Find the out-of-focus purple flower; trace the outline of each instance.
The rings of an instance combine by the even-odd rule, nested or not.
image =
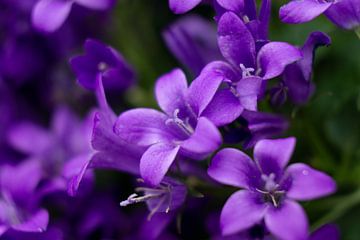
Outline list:
[[[90,9],[99,10],[106,10],[112,7],[115,1],[113,0],[59,0],[39,0],[35,5],[32,12],[32,22],[35,28],[41,31],[48,32],[53,32],[60,28],[65,21],[69,15],[73,4],[77,4]]]
[[[17,150],[40,162],[42,167],[43,177],[48,180],[49,186],[53,187],[58,190],[64,190],[67,186],[67,182],[81,167],[87,159],[91,157],[92,150],[90,145],[91,131],[91,124],[90,120],[92,115],[83,121],[80,121],[70,110],[65,107],[59,107],[55,112],[51,124],[51,129],[49,130],[30,122],[24,122],[16,124],[10,129],[8,138],[11,145]]]
[[[236,119],[243,109],[231,107],[237,104],[237,100],[229,91],[223,92],[218,92],[219,87],[224,78],[215,72],[205,68],[198,78],[196,78],[188,88],[186,78],[184,74],[181,70],[177,69],[163,76],[156,81],[155,92],[157,100],[160,107],[165,113],[160,112],[152,109],[142,108],[127,111],[120,115],[114,127],[119,137],[130,143],[148,148],[140,160],[140,172],[143,179],[148,183],[154,185],[159,184],[174,161],[177,155],[185,156],[194,159],[203,159],[218,148],[221,143],[221,136],[216,126],[224,125]],[[226,104],[230,108],[223,108]]]
[[[305,212],[302,208],[295,200],[309,200],[328,195],[334,192],[336,188],[336,184],[331,177],[302,163],[297,163],[290,165],[287,169],[283,169],[289,161],[295,146],[295,138],[285,138],[287,139],[267,140],[261,140],[255,145],[254,152],[255,163],[248,156],[239,150],[230,148],[221,150],[213,159],[208,171],[209,176],[222,183],[246,189],[235,192],[227,201],[222,210],[220,222],[223,235],[229,235],[243,231],[260,222],[264,219],[267,229],[275,236],[282,239],[307,239],[308,235],[308,223]]]
[[[156,213],[168,213],[175,210],[181,206],[184,202],[187,194],[187,190],[185,185],[175,180],[168,177],[165,177],[160,184],[156,187],[147,186],[143,187],[139,187],[135,189],[135,193],[131,194],[128,198],[120,203],[120,206],[126,206],[132,204],[143,202],[147,202],[146,203],[150,212],[149,219]],[[138,193],[142,192],[143,194],[139,196]]]
[[[121,55],[121,54],[111,47],[104,44],[99,41],[92,39],[87,39],[84,46],[86,53],[85,55],[73,57],[70,61],[72,67],[77,76],[78,82],[84,87],[90,90],[95,90],[97,75],[101,74],[105,89],[118,90],[124,90],[132,84],[134,83],[135,74],[133,70]]]
[[[190,69],[196,77],[207,64],[212,61],[223,59],[218,48],[216,38],[216,28],[211,23],[200,17],[195,15],[191,15],[183,17],[172,24],[163,32],[163,36],[168,47],[174,55],[182,64]]]
[[[358,28],[360,25],[360,0],[332,0],[328,1],[308,0],[294,0],[281,7],[280,12],[280,17],[283,22],[290,23],[300,23],[307,22],[312,20],[318,16],[323,13],[335,24],[340,27],[349,30]]]
[[[224,135],[225,142],[231,143],[235,143],[242,142],[245,149],[251,148],[260,140],[268,138],[272,138],[280,135],[287,130],[289,125],[287,120],[281,116],[269,113],[253,111],[249,111],[245,110],[239,118],[231,125],[224,127]]]
[[[0,236],[10,229],[27,232],[42,232],[46,230],[49,216],[47,210],[39,208],[39,197],[35,191],[42,176],[42,172],[40,164],[36,160],[30,159],[16,166],[5,165],[1,167],[0,178]]]
[[[312,32],[309,36],[305,43],[301,49],[303,56],[303,58],[297,62],[287,66],[283,74],[283,81],[279,83],[279,85],[272,90],[272,103],[276,105],[280,105],[285,102],[287,94],[293,103],[297,104],[302,104],[306,103],[314,92],[315,87],[311,80],[312,76],[312,72],[313,62],[315,55],[315,50],[320,46],[327,46],[331,44],[331,40],[329,36],[324,33],[320,32]]]

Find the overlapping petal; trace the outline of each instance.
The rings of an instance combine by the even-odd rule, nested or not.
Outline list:
[[[218,44],[221,52],[225,59],[235,66],[242,64],[246,67],[255,67],[255,42],[253,37],[248,29],[240,18],[234,13],[230,12],[226,12],[220,19],[218,25]]]
[[[180,148],[180,146],[176,146],[172,144],[158,143],[153,145],[149,148],[146,151],[142,156],[140,163],[140,173],[143,179],[148,183],[155,186],[161,182],[171,165],[173,163]]]
[[[185,98],[187,89],[187,82],[186,77],[183,71],[179,69],[175,69],[169,73],[164,75],[157,80],[155,86],[155,93],[157,101],[161,109],[170,116],[172,116],[175,110],[180,108],[180,106],[184,105]]]
[[[246,190],[240,190],[231,195],[225,204],[222,210],[220,220],[221,229],[223,235],[230,235],[247,229],[248,228],[261,221],[265,214],[267,209],[266,205],[262,203],[261,199],[258,195]]]
[[[180,144],[181,148],[181,153],[188,157],[201,160],[214,151],[221,145],[222,140],[221,135],[217,128],[211,121],[204,117],[199,117],[198,122],[193,134],[186,140]]]
[[[287,43],[283,42],[270,42],[262,47],[259,52],[257,56],[257,61],[258,69],[260,69],[262,78],[266,80],[279,76],[284,70],[286,66],[299,60],[303,57],[301,51],[297,48]]]
[[[144,108],[140,108],[123,112],[118,118],[114,126],[114,130],[117,135],[129,143],[136,144],[142,146],[147,146],[161,142],[166,142],[170,141],[173,137],[169,128],[166,123],[168,116],[156,110]]]
[[[230,148],[225,148],[217,153],[213,158],[210,166],[208,169],[208,173],[212,178],[221,183],[238,187],[243,188],[247,188],[256,187],[260,178],[260,173],[252,159],[242,152],[236,149]]]

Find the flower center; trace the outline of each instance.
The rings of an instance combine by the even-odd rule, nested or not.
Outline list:
[[[275,178],[276,177],[274,173],[272,173],[268,175],[262,174],[261,177],[264,182],[264,189],[256,189],[258,192],[263,194],[264,200],[265,202],[269,202],[273,204],[275,206],[273,207],[278,207],[284,194],[285,194],[285,191],[281,190],[279,190],[279,184],[276,183]]]
[[[173,117],[166,120],[165,124],[168,125],[172,124],[179,128],[180,130],[188,136],[190,136],[193,134],[194,130],[192,126],[191,126],[189,122],[189,118],[186,118],[185,121],[179,118],[178,115],[180,111],[179,109],[176,109],[173,114]]]
[[[252,73],[256,70],[253,68],[246,68],[245,65],[241,64],[240,63],[240,67],[242,71],[242,78],[250,77],[254,75]]]
[[[108,64],[104,62],[100,62],[98,65],[98,69],[100,72],[104,72],[109,68]]]

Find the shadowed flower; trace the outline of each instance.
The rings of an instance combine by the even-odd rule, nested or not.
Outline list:
[[[271,234],[281,239],[292,239],[305,240],[308,236],[308,223],[305,212],[299,204],[295,200],[309,200],[329,195],[335,191],[336,185],[333,179],[327,175],[308,166],[302,163],[295,163],[284,169],[290,159],[295,146],[295,138],[285,138],[287,139],[267,140],[261,140],[255,145],[254,152],[254,161],[241,151],[229,148],[221,150],[213,159],[208,171],[210,176],[221,183],[243,188],[245,190],[236,191],[226,202],[222,210],[220,222],[223,235],[231,235],[245,230],[264,220],[267,228]]]
[[[77,4],[84,7],[91,9],[98,10],[106,10],[112,7],[114,3],[114,0],[60,0],[39,0],[35,5],[32,12],[32,22],[35,28],[41,31],[48,32],[53,32],[57,30],[61,27],[68,17],[71,11],[73,4]]]
[[[301,51],[303,55],[303,58],[295,63],[287,66],[283,74],[283,79],[276,87],[271,90],[272,99],[271,100],[273,105],[279,105],[283,104],[288,96],[293,103],[298,104],[303,104],[307,102],[312,95],[314,91],[315,87],[312,81],[312,75],[313,63],[315,55],[315,51],[318,47],[323,46],[327,46],[331,44],[331,40],[329,36],[324,33],[320,32],[312,32],[309,36],[304,45],[302,46]]]
[[[84,88],[95,91],[97,75],[100,74],[105,88],[111,90],[124,90],[134,83],[135,74],[133,70],[121,55],[121,54],[111,47],[104,44],[99,41],[91,39],[86,40],[84,47],[87,54],[81,56],[77,56],[70,59],[71,66],[77,76],[78,81]]]

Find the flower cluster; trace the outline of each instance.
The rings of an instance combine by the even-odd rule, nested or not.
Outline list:
[[[291,123],[282,110],[289,106],[305,106],[314,94],[313,69],[317,47],[331,45],[331,39],[326,33],[318,31],[311,32],[302,46],[270,39],[271,0],[262,0],[259,6],[252,0],[169,0],[169,7],[173,13],[183,14],[203,3],[213,10],[215,16],[212,22],[196,15],[184,15],[162,31],[164,43],[181,65],[160,76],[154,84],[154,97],[158,106],[130,107],[132,103],[115,99],[121,94],[130,96],[140,90],[135,87],[138,75],[132,65],[114,48],[95,38],[107,24],[100,21],[89,28],[83,18],[109,14],[116,2],[112,0],[33,0],[26,4],[20,0],[9,3],[5,0],[0,6],[6,7],[6,18],[0,17],[0,24],[4,27],[0,53],[0,135],[5,137],[0,139],[0,239],[177,239],[173,227],[180,233],[187,220],[196,227],[200,225],[211,239],[266,239],[299,240],[339,239],[339,232],[336,226],[322,222],[311,232],[305,208],[298,201],[308,201],[332,195],[337,189],[337,184],[331,176],[312,167],[308,161],[289,163],[296,148],[296,143],[305,141],[287,132]],[[293,0],[280,8],[280,19],[286,23],[301,23],[309,21],[323,13],[339,27],[360,32],[360,2],[356,0],[319,1],[315,0]],[[121,172],[113,178],[103,170]],[[147,206],[147,210],[130,206],[142,203]],[[85,53],[76,55],[75,51],[82,46]],[[193,239],[198,237],[187,233],[186,238]],[[81,88],[72,84],[76,78]],[[63,99],[71,99],[73,107]],[[73,69],[74,78],[66,68]],[[89,99],[95,100],[97,104],[89,104]]]

